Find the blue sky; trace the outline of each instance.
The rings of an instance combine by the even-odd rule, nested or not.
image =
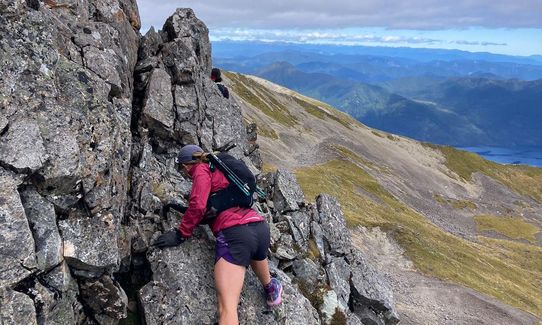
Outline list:
[[[457,0],[453,1],[431,0],[336,0],[332,1],[304,0],[277,0],[259,3],[254,6],[254,1],[244,0],[182,0],[163,0],[159,2],[147,0],[138,0],[143,34],[152,25],[159,30],[166,19],[178,7],[190,7],[209,28],[212,41],[229,39],[242,40],[284,41],[300,43],[336,44],[378,46],[401,46],[431,48],[457,49],[475,52],[488,52],[515,55],[542,55],[542,0]]]

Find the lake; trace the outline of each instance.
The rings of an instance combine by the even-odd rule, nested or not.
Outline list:
[[[539,167],[542,167],[542,147],[528,147],[512,148],[490,147],[456,147],[459,149],[476,153],[488,160],[504,164],[521,164]]]

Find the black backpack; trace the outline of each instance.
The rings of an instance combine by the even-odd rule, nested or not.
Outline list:
[[[217,83],[218,88],[222,94],[225,98],[229,99],[229,92],[228,88],[224,85],[219,83]]]
[[[219,213],[227,209],[234,207],[252,207],[254,200],[254,194],[257,190],[256,182],[256,178],[243,161],[232,156],[223,152],[216,155],[212,154],[207,155],[211,168],[212,173],[217,169],[221,171],[229,181],[229,185],[224,189],[211,193],[207,202],[207,210],[215,212],[215,216]]]

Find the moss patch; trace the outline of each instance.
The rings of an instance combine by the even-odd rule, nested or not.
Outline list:
[[[479,215],[474,217],[477,227],[478,232],[487,231],[494,231],[512,239],[525,239],[532,243],[536,243],[536,235],[540,230],[532,224],[528,223],[517,217],[501,217],[490,215]]]
[[[490,240],[473,243],[448,233],[441,229],[397,199],[388,192],[360,166],[345,159],[338,159],[316,166],[295,170],[296,175],[307,197],[314,197],[320,193],[325,192],[337,197],[341,204],[349,226],[379,227],[394,237],[405,250],[406,254],[414,263],[417,269],[426,274],[464,285],[497,298],[507,303],[542,317],[542,288],[539,283],[542,278],[542,264],[530,262],[530,268],[525,268],[522,261],[542,260],[542,248],[532,245],[510,242],[517,245],[511,245],[505,241]],[[382,202],[377,202],[359,194],[358,187],[380,198]]]
[[[278,140],[279,139],[279,135],[272,129],[267,127],[265,127],[259,124],[257,126],[257,134],[274,140]]]
[[[347,323],[347,318],[345,314],[338,308],[336,308],[335,312],[330,322],[330,325],[346,325]]]
[[[444,197],[439,194],[436,194],[432,197],[434,197],[436,201],[444,205],[450,205],[456,209],[471,209],[473,210],[477,208],[476,204],[470,201],[466,200],[458,200]]]
[[[323,299],[325,295],[331,288],[323,286],[316,286],[311,285],[303,280],[299,280],[297,284],[302,294],[308,299],[312,306],[319,310],[323,303]]]
[[[314,239],[310,238],[308,242],[308,248],[307,257],[313,261],[319,261],[320,257],[320,252]]]
[[[266,162],[264,162],[262,166],[262,173],[266,173],[275,172],[279,169],[274,165]]]

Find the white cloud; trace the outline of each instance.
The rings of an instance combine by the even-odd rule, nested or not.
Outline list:
[[[505,43],[488,42],[484,41],[480,42],[481,41],[473,41],[460,40],[451,42],[449,43],[452,43],[460,45],[475,46],[506,46],[509,44]]]
[[[138,0],[145,29],[153,25],[160,28],[166,17],[172,13],[176,7],[189,7],[194,9],[197,16],[212,28],[232,28],[236,27],[256,29],[280,29],[287,28],[314,29],[360,27],[382,27],[394,29],[437,29],[466,28],[474,26],[490,28],[542,28],[542,0],[456,0],[452,1],[432,0],[338,0],[330,1],[288,0],[260,1],[256,3],[251,0],[186,0],[182,1],[170,0],[153,1],[149,0]]]
[[[372,34],[359,34],[351,32],[327,31],[301,30],[261,30],[233,29],[223,28],[214,30],[211,36],[212,41],[234,40],[238,41],[247,40],[275,41],[301,43],[359,45],[371,43],[404,44],[430,44],[443,42],[441,40],[419,37],[410,37],[391,35],[380,36]]]

